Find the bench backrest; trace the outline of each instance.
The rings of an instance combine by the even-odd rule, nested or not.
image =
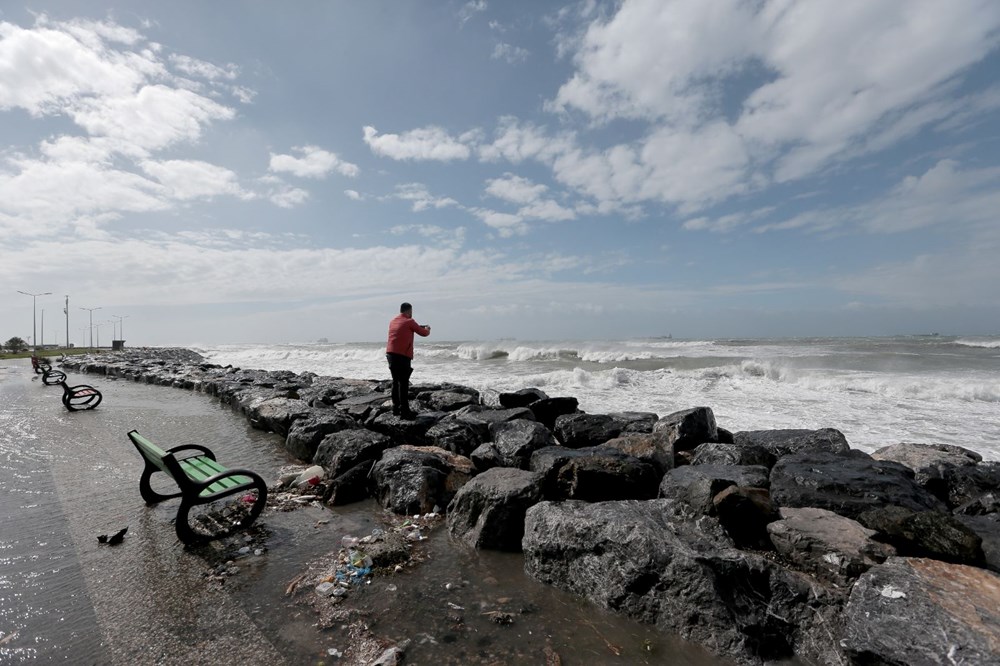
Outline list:
[[[162,450],[155,444],[140,434],[135,430],[128,432],[128,436],[144,459],[168,474],[172,474],[165,461],[165,458],[172,455]]]

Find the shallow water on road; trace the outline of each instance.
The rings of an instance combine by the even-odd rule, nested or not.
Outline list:
[[[71,375],[70,384],[91,383],[104,393],[103,403],[94,412],[67,412],[60,403],[61,389],[33,380],[28,361],[6,361],[0,367],[0,664],[187,664],[194,663],[295,664],[339,663],[327,650],[345,650],[347,637],[341,630],[318,630],[314,610],[284,595],[287,585],[311,562],[338,549],[343,535],[364,535],[384,525],[374,501],[333,509],[310,507],[286,513],[265,512],[258,522],[268,536],[263,553],[235,560],[240,572],[219,583],[207,579],[214,565],[211,549],[185,550],[175,537],[172,522],[177,502],[147,507],[137,492],[142,463],[125,434],[134,428],[164,447],[193,442],[214,450],[222,464],[252,468],[270,482],[283,466],[297,462],[284,453],[279,436],[250,429],[244,418],[206,395],[97,376]],[[398,575],[373,578],[371,584],[354,588],[344,605],[367,611],[369,628],[377,637],[408,642],[406,664],[545,663],[546,650],[559,655],[562,664],[674,664],[698,666],[729,663],[653,628],[603,611],[578,598],[527,578],[520,555],[471,550],[453,541],[441,525],[421,545],[429,560]],[[121,546],[100,545],[95,537],[128,526],[128,532]],[[511,624],[495,623],[496,612],[509,613]]]

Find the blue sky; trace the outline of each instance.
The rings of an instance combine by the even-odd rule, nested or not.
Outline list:
[[[0,338],[31,336],[31,292],[45,313],[45,342],[65,340],[64,297],[70,298],[70,338],[77,345],[89,340],[87,307],[99,322],[118,316],[130,345],[379,339],[403,299],[440,339],[796,336],[1000,333],[1000,3],[990,0],[911,0],[528,2],[264,2],[30,2],[0,7],[0,282]],[[105,323],[96,335],[106,344],[114,326]]]

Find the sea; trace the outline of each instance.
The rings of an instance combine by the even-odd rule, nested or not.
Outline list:
[[[900,442],[957,445],[977,452],[988,460],[1000,460],[1000,336],[923,336],[763,339],[693,339],[655,338],[579,341],[532,341],[512,340],[446,342],[417,338],[412,384],[451,382],[479,389],[506,391],[535,387],[552,396],[576,396],[583,411],[590,413],[638,411],[663,415],[694,407],[711,406],[719,426],[734,432],[743,430],[835,428],[843,432],[852,447],[869,452]],[[193,347],[213,363],[249,368],[292,371],[351,378],[388,378],[383,343],[333,343],[324,342],[297,344],[233,344]]]

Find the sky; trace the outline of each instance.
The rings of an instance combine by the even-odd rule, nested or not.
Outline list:
[[[625,0],[621,2],[330,0],[48,1],[5,1],[0,4],[0,284],[0,342],[13,336],[65,343],[67,296],[70,343],[81,345],[123,337],[129,346],[381,340],[403,300],[440,340],[779,337],[793,336],[1000,333],[1000,6],[996,0]]]

